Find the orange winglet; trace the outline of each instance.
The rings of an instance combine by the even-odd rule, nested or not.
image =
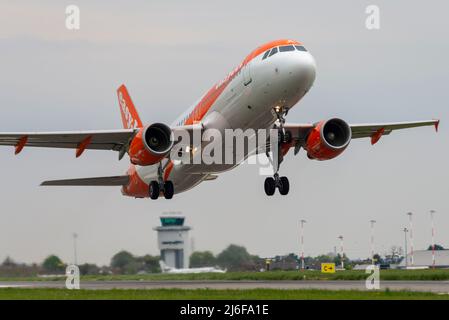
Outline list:
[[[434,125],[435,127],[436,132],[438,132],[439,124],[440,124],[440,120],[438,119],[435,123]]]
[[[76,151],[76,158],[80,157],[91,142],[92,138],[92,136],[87,136],[83,141],[79,143],[77,148]]]
[[[28,140],[28,136],[24,136],[20,138],[15,147],[15,155],[19,154],[22,151]]]
[[[383,134],[385,130],[385,128],[381,128],[376,131],[376,132],[372,134],[371,139],[371,144],[373,145],[377,143],[379,141]]]

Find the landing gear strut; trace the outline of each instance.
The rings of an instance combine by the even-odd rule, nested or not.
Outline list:
[[[277,120],[278,118],[279,126],[274,126],[275,130],[277,128],[278,129],[279,143],[279,144],[283,143],[287,143],[291,142],[292,136],[290,131],[286,131],[284,127],[285,121],[285,117],[288,113],[288,109],[284,109],[283,107],[278,106],[274,108],[274,112],[276,113]]]
[[[168,180],[164,182],[163,176],[163,172],[165,168],[166,167],[163,168],[161,163],[159,163],[158,170],[158,181],[151,181],[149,185],[149,195],[151,199],[155,200],[157,200],[162,191],[163,194],[166,199],[172,199],[172,198],[174,194],[174,187],[173,182]]]
[[[275,126],[278,130],[278,155],[273,154],[273,156],[277,156],[278,161],[274,164],[267,150],[266,155],[273,166],[275,171],[273,177],[266,177],[264,184],[264,188],[266,195],[270,196],[274,195],[276,188],[278,188],[280,195],[287,195],[289,191],[290,186],[288,178],[284,176],[280,177],[278,171],[283,158],[282,154],[279,151],[282,143],[287,143],[291,142],[292,137],[290,132],[285,130],[284,125],[285,121],[285,117],[289,110],[282,107],[275,107],[274,110],[279,122],[279,126]]]

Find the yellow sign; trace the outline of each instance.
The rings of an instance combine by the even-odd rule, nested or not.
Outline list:
[[[335,263],[322,263],[321,266],[321,272],[324,273],[335,273]]]

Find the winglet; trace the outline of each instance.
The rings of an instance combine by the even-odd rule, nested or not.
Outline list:
[[[20,138],[15,147],[15,155],[17,155],[22,151],[28,140],[28,136],[24,136]]]
[[[371,139],[371,144],[373,145],[377,143],[380,139],[384,133],[385,132],[385,128],[381,128],[376,131],[376,132],[372,134]]]
[[[439,124],[440,124],[440,120],[438,119],[437,119],[434,125],[435,127],[436,132],[438,132]]]

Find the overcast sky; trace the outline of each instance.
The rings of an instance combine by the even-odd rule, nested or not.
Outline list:
[[[248,53],[262,43],[281,38],[291,38],[303,42],[317,61],[317,77],[313,88],[288,116],[290,122],[313,122],[337,116],[351,123],[437,119],[442,120],[438,135],[432,128],[420,128],[393,133],[372,147],[367,139],[354,141],[339,158],[325,162],[309,161],[302,151],[296,158],[290,153],[281,168],[281,174],[289,176],[291,188],[288,196],[265,197],[262,177],[255,165],[241,166],[168,201],[122,197],[119,188],[38,188],[40,181],[51,179],[123,174],[128,166],[127,158],[119,162],[115,152],[89,151],[77,160],[73,150],[26,149],[17,157],[11,147],[0,148],[0,261],[8,255],[20,262],[39,262],[53,252],[67,262],[73,261],[72,232],[78,232],[79,262],[109,263],[111,256],[122,248],[138,255],[157,254],[155,227],[160,214],[167,211],[181,211],[186,215],[197,250],[212,250],[215,254],[231,243],[245,245],[251,253],[266,256],[299,251],[299,219],[306,219],[305,254],[312,255],[329,252],[338,244],[337,236],[344,235],[346,252],[350,258],[369,256],[369,219],[377,220],[375,231],[376,252],[384,253],[393,245],[404,245],[403,227],[408,225],[406,212],[414,211],[415,248],[422,249],[430,243],[429,209],[436,209],[436,241],[449,248],[448,125],[449,41],[447,37],[449,1],[221,1],[151,1],[57,1],[1,1],[0,6],[0,131],[47,131],[122,128],[115,90],[122,83],[126,84],[143,120],[170,123],[208,89],[241,62]],[[78,32],[65,29],[65,6],[76,3],[81,11],[81,27]],[[374,3],[380,7],[380,30],[367,30],[365,7]]]

